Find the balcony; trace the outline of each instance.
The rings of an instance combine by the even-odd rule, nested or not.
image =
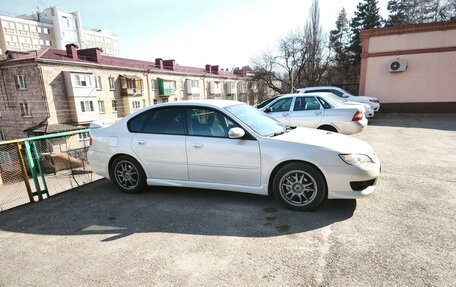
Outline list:
[[[140,77],[136,76],[134,76],[120,75],[121,92],[121,96],[129,97],[142,96],[143,92],[143,81]]]
[[[125,89],[121,89],[121,96],[142,96],[143,92],[143,89],[137,88],[127,88]]]
[[[176,82],[171,80],[166,80],[159,78],[157,78],[158,85],[159,91],[159,96],[168,97],[176,94]]]

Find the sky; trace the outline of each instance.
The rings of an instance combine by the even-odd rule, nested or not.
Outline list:
[[[156,58],[175,59],[178,65],[202,67],[206,64],[218,65],[222,68],[231,69],[251,64],[251,60],[266,51],[275,49],[279,39],[285,36],[292,31],[303,28],[308,17],[312,0],[179,0],[129,0],[125,1],[103,0],[80,0],[76,1],[62,0],[0,0],[0,13],[12,15],[28,14],[52,6],[58,6],[60,11],[67,12],[80,11],[83,29],[100,28],[113,31],[119,37],[120,57],[148,60],[152,61]],[[335,22],[340,9],[345,8],[349,20],[353,15],[359,0],[319,0],[321,24],[326,33],[335,28]],[[379,0],[380,15],[386,17],[387,13],[386,6],[387,0]]]

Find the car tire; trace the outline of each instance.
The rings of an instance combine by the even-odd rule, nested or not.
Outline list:
[[[122,155],[114,159],[111,165],[110,172],[110,176],[112,180],[119,190],[126,193],[139,193],[145,188],[146,184],[146,176],[144,171],[140,163],[135,159],[129,156]]]
[[[289,163],[279,169],[274,178],[273,183],[273,192],[275,199],[287,207],[294,210],[305,211],[315,210],[323,201],[325,199],[327,187],[324,177],[316,167],[306,163]]]

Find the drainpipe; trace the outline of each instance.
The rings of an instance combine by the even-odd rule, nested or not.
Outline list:
[[[146,75],[147,86],[147,90],[149,105],[152,105],[151,95],[150,84],[149,75],[148,77],[150,70],[146,70],[143,74],[145,77]]]
[[[206,94],[206,77],[204,74],[202,78],[203,80],[203,99],[205,100],[207,99]]]

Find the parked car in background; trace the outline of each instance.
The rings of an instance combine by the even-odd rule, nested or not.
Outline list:
[[[111,125],[92,123],[90,131],[92,143],[88,152],[89,161],[93,172],[111,179],[120,190],[127,193],[138,193],[147,185],[201,188],[251,193],[263,195],[273,194],[277,200],[289,208],[299,210],[312,210],[319,206],[325,198],[358,198],[373,193],[380,170],[380,162],[370,145],[358,139],[338,134],[306,128],[292,128],[281,123],[249,105],[235,101],[188,101],[159,104],[144,108],[131,114]]]
[[[317,87],[311,87],[296,89],[300,93],[306,93],[323,92],[327,92],[332,93],[339,97],[344,101],[358,102],[367,104],[371,105],[375,112],[378,112],[380,109],[380,103],[378,99],[373,97],[361,96],[355,96],[344,90],[340,88],[332,86],[321,86]]]
[[[374,117],[375,112],[371,105],[363,103],[357,102],[347,101],[343,101],[343,99],[339,97],[334,94],[330,93],[326,93],[326,96],[341,104],[353,106],[362,106],[365,110],[365,114],[366,118],[370,118]]]
[[[367,125],[368,121],[365,115],[364,107],[357,105],[355,106],[347,105],[340,101],[335,101],[330,93],[315,93],[303,95],[304,94],[287,94],[279,97],[261,109],[263,111],[272,117],[287,125],[293,125],[303,127],[315,128],[349,135],[361,132]]]
[[[276,99],[276,98],[280,96],[281,95],[276,95],[274,96],[273,96],[267,99],[254,107],[258,108],[256,109],[260,109],[267,105],[269,103]]]

